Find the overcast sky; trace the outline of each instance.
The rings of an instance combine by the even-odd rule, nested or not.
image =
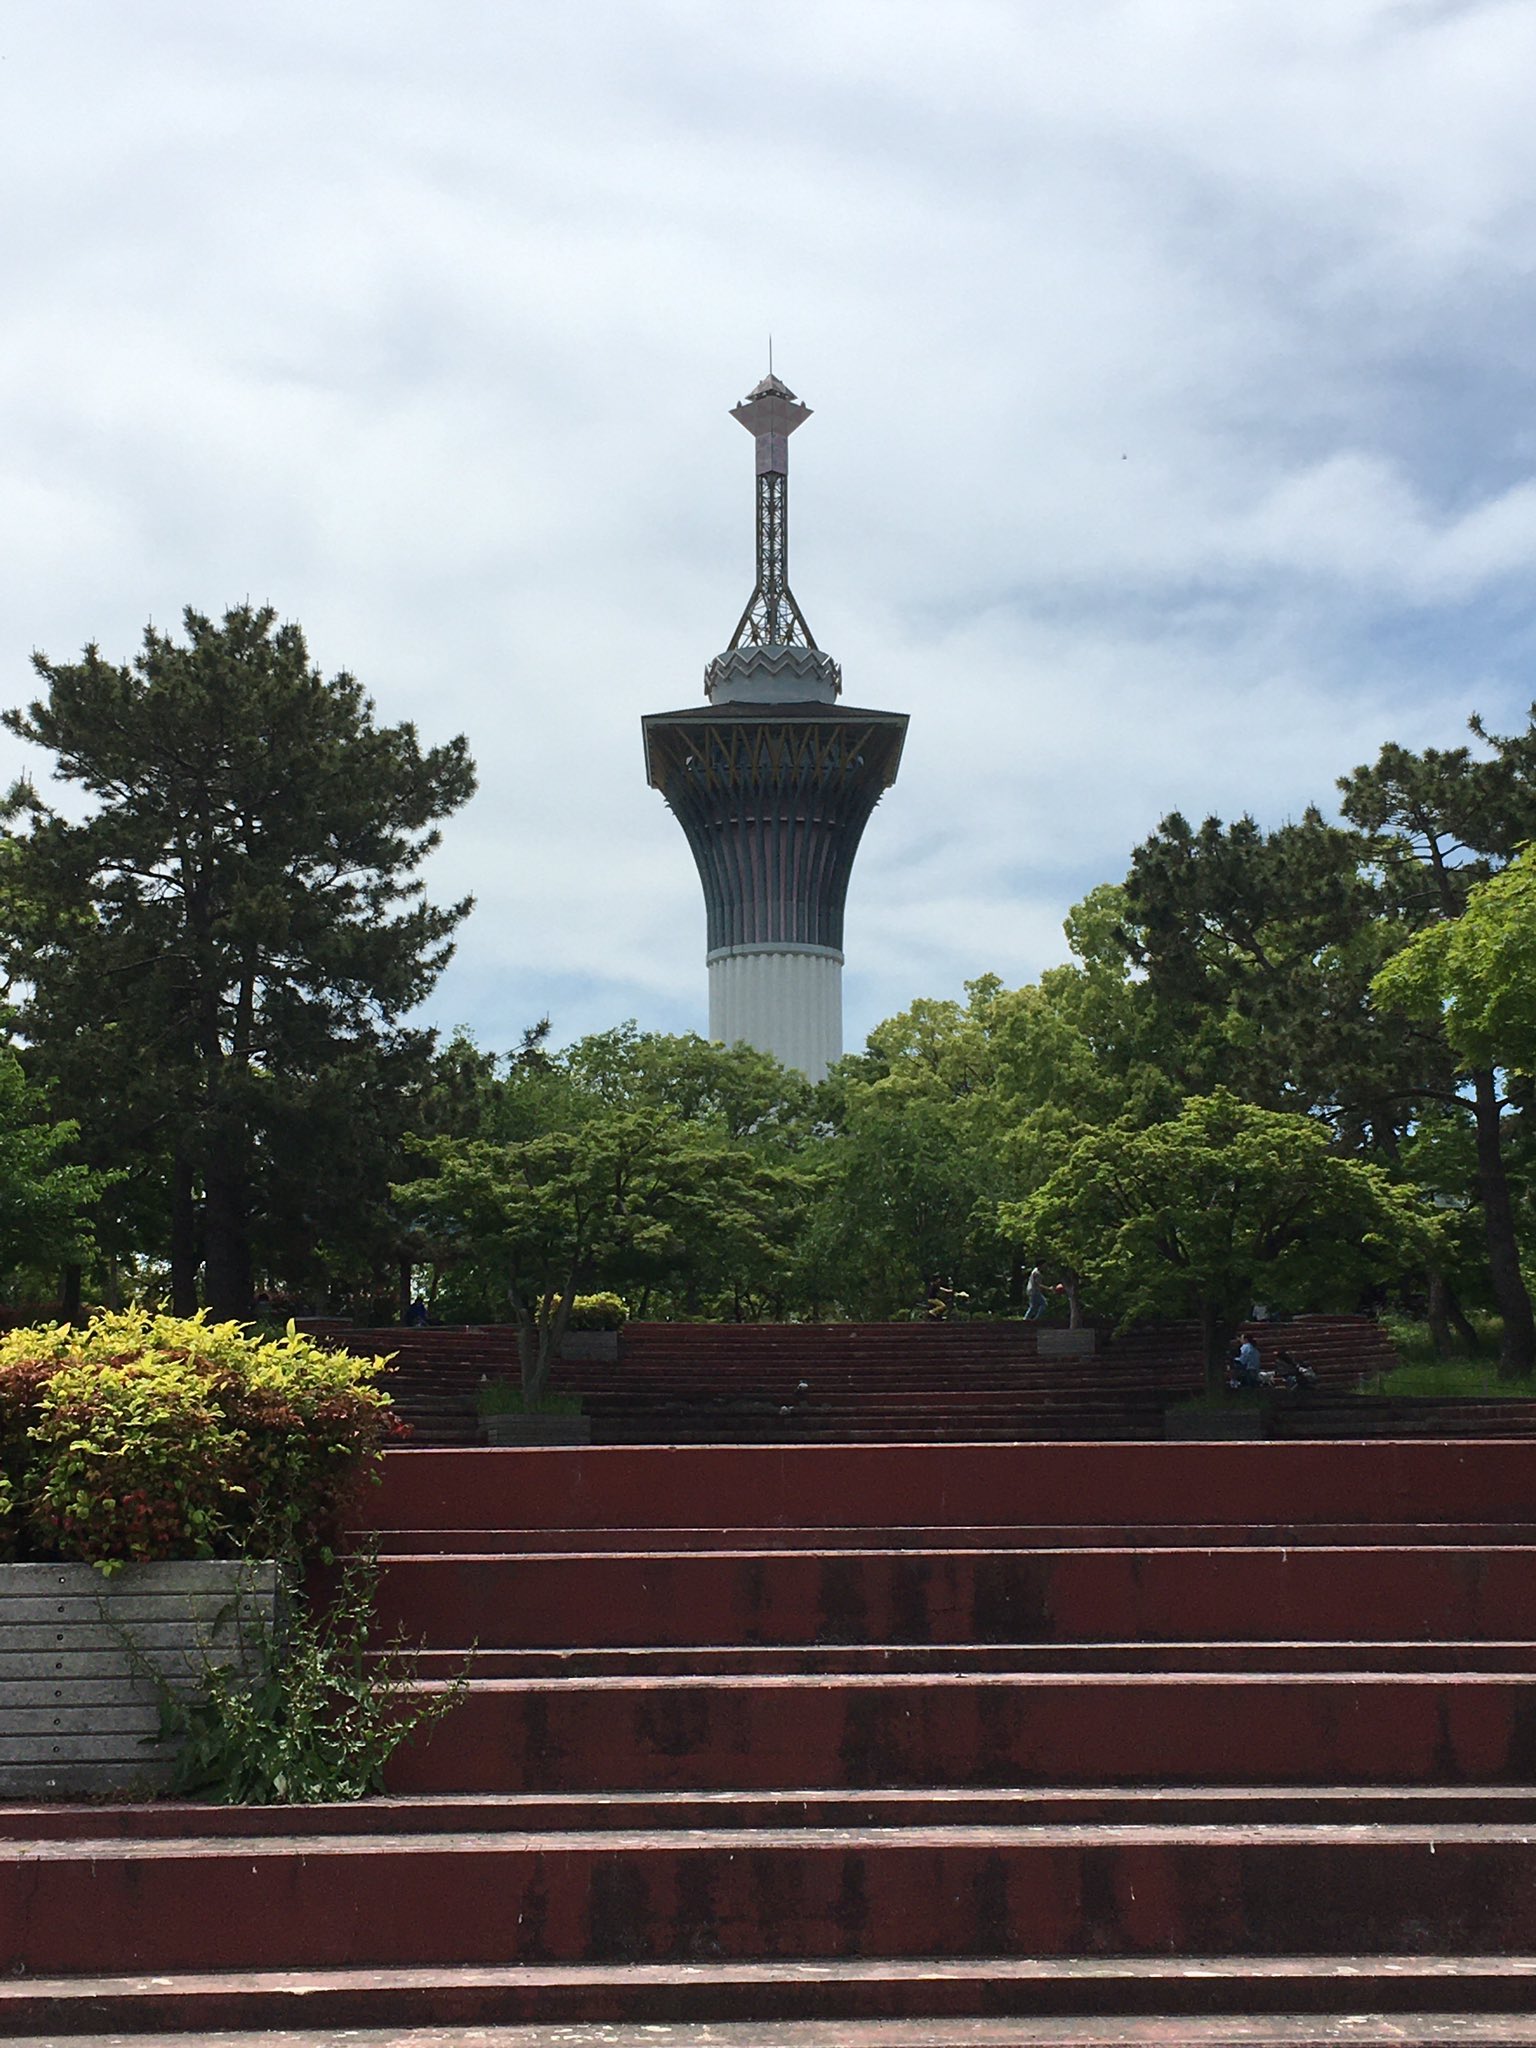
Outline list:
[[[428,1014],[502,1048],[547,1010],[559,1042],[630,1016],[662,1030],[705,1027],[704,906],[681,830],[643,777],[640,714],[695,703],[752,584],[752,446],[727,410],[774,363],[816,414],[792,444],[792,580],[818,640],[843,662],[846,701],[912,714],[902,775],[868,827],[848,906],[845,1036],[986,970],[1020,983],[1064,956],[1062,916],[1173,808],[1279,823],[1388,740],[1456,745],[1471,710],[1512,728],[1536,694],[1536,0],[749,0],[3,0],[0,37],[0,702],[30,694],[29,652],[133,654],[143,626],[252,599],[304,624],[317,663],[359,675],[384,718],[469,737],[482,784],[431,868],[433,893],[479,899]]]

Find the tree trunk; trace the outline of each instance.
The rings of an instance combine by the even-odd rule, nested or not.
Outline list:
[[[1432,1269],[1428,1277],[1428,1293],[1426,1321],[1436,1359],[1448,1359],[1452,1353],[1447,1301],[1448,1289],[1443,1273]]]
[[[227,1140],[216,1138],[205,1176],[205,1282],[208,1307],[215,1320],[243,1319],[250,1314],[252,1295],[252,1262],[245,1215],[245,1187]]]
[[[526,1313],[521,1303],[514,1298],[513,1303],[517,1324],[520,1387],[525,1405],[538,1396],[539,1333],[536,1322]]]
[[[400,1319],[403,1323],[412,1306],[414,1299],[414,1266],[412,1260],[407,1257],[402,1257],[399,1262],[398,1275],[398,1294]]]
[[[1007,1288],[1007,1304],[1010,1311],[1021,1311],[1025,1304],[1025,1291],[1026,1269],[1022,1253],[1015,1253],[1011,1260]]]
[[[1199,1317],[1205,1368],[1206,1394],[1213,1397],[1226,1390],[1227,1368],[1232,1338],[1236,1327],[1229,1316],[1223,1315],[1216,1304],[1202,1300]]]
[[[83,1319],[83,1269],[79,1263],[70,1263],[63,1268],[61,1287],[61,1315],[64,1322],[78,1325]]]
[[[1501,1109],[1493,1072],[1487,1069],[1474,1071],[1478,1189],[1484,1217],[1494,1302],[1504,1325],[1497,1376],[1504,1380],[1524,1378],[1536,1370],[1536,1321],[1521,1270],[1512,1203],[1502,1150]]]
[[[192,1166],[178,1153],[173,1162],[172,1183],[170,1260],[172,1313],[179,1317],[192,1317],[198,1309],[197,1272],[197,1219]]]
[[[1482,1354],[1483,1346],[1481,1335],[1464,1312],[1455,1288],[1446,1282],[1446,1311],[1450,1324],[1460,1336],[1468,1357],[1475,1358]]]

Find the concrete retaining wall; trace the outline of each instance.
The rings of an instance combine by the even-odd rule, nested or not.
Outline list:
[[[205,1662],[249,1664],[276,1623],[277,1570],[270,1562],[234,1561],[169,1561],[129,1567],[109,1578],[86,1564],[0,1564],[0,1798],[45,1799],[136,1788],[154,1791],[170,1774],[170,1753],[152,1742],[160,1724],[156,1687],[136,1663],[134,1653],[180,1688],[194,1688]]]

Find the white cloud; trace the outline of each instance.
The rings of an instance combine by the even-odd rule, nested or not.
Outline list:
[[[818,416],[795,443],[795,585],[819,635],[844,661],[849,699],[913,713],[903,776],[872,821],[850,899],[849,1037],[895,1006],[990,967],[1019,979],[1061,954],[1061,915],[1171,808],[1286,816],[1389,738],[1452,743],[1474,701],[1495,721],[1524,717],[1536,516],[1536,422],[1525,342],[1536,307],[1536,125],[1528,119],[1536,14],[1529,6],[1297,0],[1282,10],[1223,0],[802,0],[536,6],[529,0],[221,0],[13,0],[0,35],[0,249],[9,291],[0,344],[0,698],[25,695],[29,649],[133,651],[143,622],[253,597],[305,622],[317,660],[359,673],[388,717],[470,734],[483,787],[433,862],[434,887],[480,900],[433,1011],[503,1041],[549,1006],[562,1036],[621,1017],[703,1023],[702,909],[682,836],[641,773],[638,715],[691,702],[750,585],[750,455],[724,410],[760,374],[765,337]]]

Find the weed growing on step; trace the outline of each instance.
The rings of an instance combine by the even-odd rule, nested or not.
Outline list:
[[[383,1791],[387,1761],[402,1743],[454,1710],[467,1690],[467,1667],[445,1685],[426,1688],[418,1678],[419,1652],[397,1641],[378,1651],[369,1648],[379,1570],[374,1556],[359,1553],[342,1565],[327,1603],[313,1601],[295,1575],[285,1585],[275,1630],[258,1621],[233,1661],[208,1664],[195,1692],[174,1689],[161,1674],[140,1664],[156,1686],[160,1705],[160,1742],[180,1742],[170,1789],[174,1795],[232,1804],[309,1804],[358,1800]]]

